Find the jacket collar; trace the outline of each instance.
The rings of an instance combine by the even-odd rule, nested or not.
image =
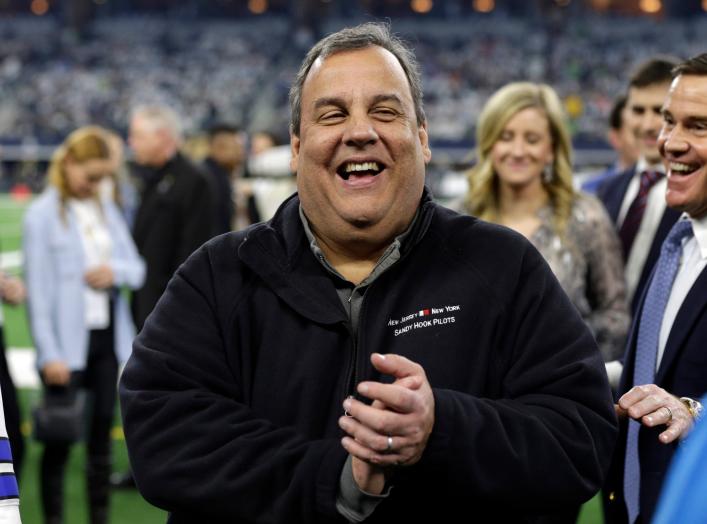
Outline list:
[[[150,167],[137,165],[137,169],[136,171],[141,178],[145,189],[153,187],[161,181],[169,172],[174,170],[176,165],[181,161],[181,153],[177,152],[161,166],[157,167]]]
[[[239,258],[266,283],[284,302],[304,316],[317,323],[333,324],[347,321],[347,316],[341,305],[332,278],[315,258],[309,246],[299,215],[299,199],[296,193],[284,202],[270,221],[256,226],[249,230],[238,250]],[[436,207],[430,196],[429,191],[425,188],[420,204],[420,216],[401,249],[401,259],[407,255],[424,236],[428,228]]]

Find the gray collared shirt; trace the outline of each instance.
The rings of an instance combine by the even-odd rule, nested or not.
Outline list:
[[[327,271],[332,275],[339,278],[333,279],[338,295],[350,321],[354,337],[357,337],[359,321],[360,310],[366,290],[370,284],[397,262],[401,256],[401,248],[405,240],[409,235],[419,216],[419,209],[415,215],[410,225],[402,234],[398,235],[386,249],[377,262],[370,274],[359,284],[355,285],[342,276],[329,262],[319,246],[316,238],[312,232],[307,219],[300,204],[299,213],[303,227],[313,253]]]

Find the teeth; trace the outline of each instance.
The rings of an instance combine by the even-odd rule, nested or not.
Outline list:
[[[350,162],[345,165],[344,171],[347,173],[366,171],[372,171],[379,172],[381,169],[377,162],[362,162],[358,163],[354,162]]]
[[[687,164],[675,162],[670,162],[669,166],[671,171],[674,172],[686,173],[691,172],[695,170],[695,167],[692,166]]]

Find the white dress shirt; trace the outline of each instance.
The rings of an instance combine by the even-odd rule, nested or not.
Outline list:
[[[670,332],[681,306],[690,290],[707,264],[707,215],[699,219],[690,218],[686,213],[679,220],[690,220],[692,223],[694,235],[683,240],[683,250],[679,269],[672,286],[661,326],[656,364],[656,371],[660,364]]]
[[[707,215],[699,219],[694,219],[683,213],[679,220],[691,220],[694,235],[683,240],[683,250],[679,268],[672,286],[661,325],[656,362],[656,372],[660,366],[670,332],[682,304],[701,273],[707,266]],[[606,368],[610,383],[613,388],[617,389],[623,367],[619,361],[613,361],[606,364]]]
[[[647,258],[656,233],[666,208],[665,195],[667,187],[667,179],[663,177],[650,188],[644,214],[627,258],[625,269],[625,274],[627,286],[627,300],[631,304]],[[635,173],[628,186],[617,219],[617,228],[620,229],[630,206],[639,192],[641,173],[647,170],[665,172],[664,164],[649,165],[645,159],[641,158],[637,163]]]
[[[112,243],[106,222],[97,200],[90,198],[81,200],[75,199],[69,199],[69,207],[76,218],[82,242],[84,257],[84,268],[89,270],[110,262]],[[110,303],[108,291],[94,289],[86,284],[84,292],[85,319],[87,329],[104,329],[109,326],[110,318]]]

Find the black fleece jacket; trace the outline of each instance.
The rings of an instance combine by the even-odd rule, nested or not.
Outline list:
[[[345,455],[337,422],[344,400],[361,380],[391,380],[373,369],[368,358],[372,352],[401,354],[423,366],[435,395],[435,424],[422,460],[414,466],[396,468],[391,494],[370,517],[369,522],[454,522],[460,514],[463,522],[529,522],[537,513],[587,500],[600,488],[615,444],[616,422],[602,360],[591,335],[538,252],[519,234],[437,206],[426,195],[421,202],[421,216],[404,247],[401,260],[371,284],[363,300],[358,340],[352,340],[350,326],[331,278],[310,251],[298,214],[299,199],[293,195],[270,222],[218,237],[202,247],[178,270],[138,338],[121,380],[120,393],[129,455],[139,489],[150,502],[171,512],[171,523],[341,522],[334,505]]]

